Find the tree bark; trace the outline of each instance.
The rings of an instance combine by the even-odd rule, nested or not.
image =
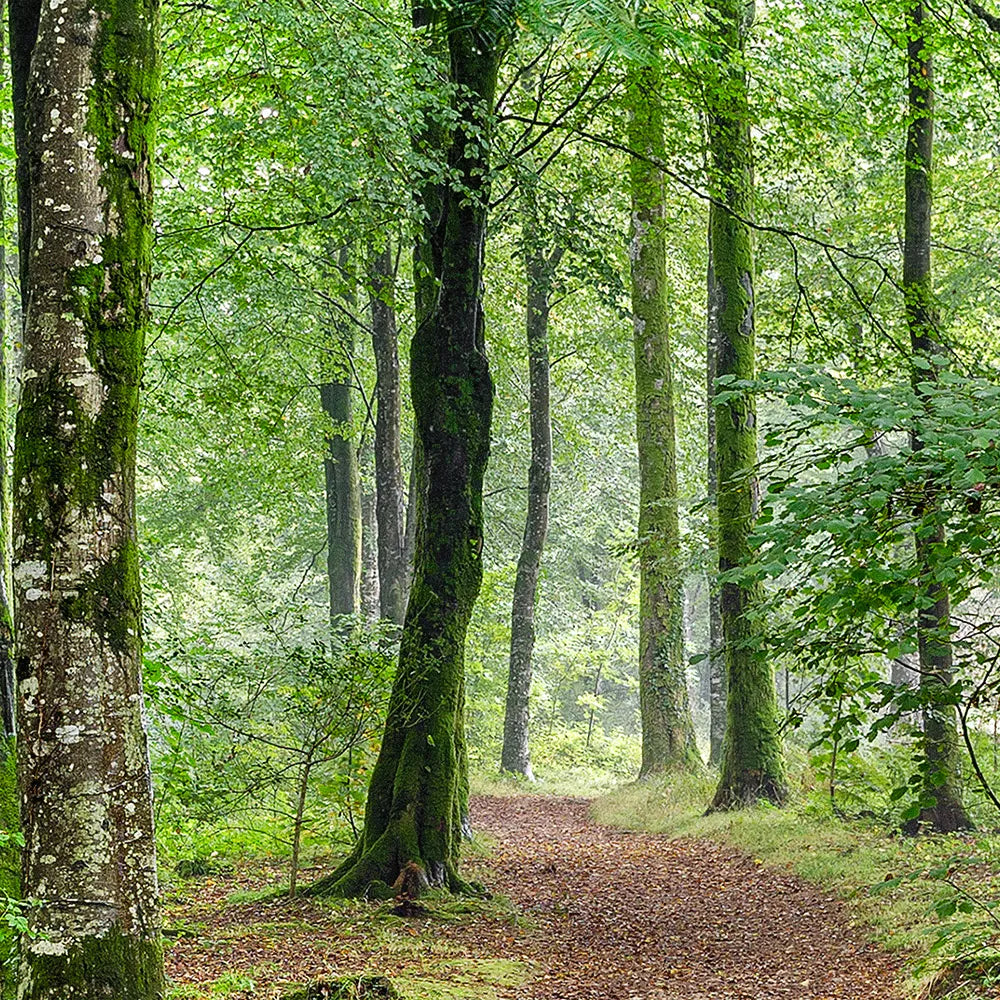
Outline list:
[[[362,521],[359,468],[353,429],[353,389],[347,360],[353,355],[353,336],[349,318],[338,314],[333,320],[335,346],[345,360],[339,380],[322,383],[319,388],[321,405],[331,424],[326,437],[327,452],[324,462],[328,541],[327,558],[331,620],[335,622],[343,616],[356,615],[360,609],[361,558],[362,550]],[[346,251],[341,251],[338,267],[340,279],[349,283]],[[345,308],[349,314],[354,306],[353,290],[343,295]]]
[[[147,327],[152,235],[151,124],[158,74],[157,6],[145,0],[66,0],[56,3],[15,3],[11,18],[17,102],[20,218],[31,221],[20,234],[26,308],[24,320],[25,372],[16,430],[14,524],[18,707],[18,757],[24,838],[23,877],[31,934],[22,940],[19,997],[26,1000],[161,998],[164,992],[148,757],[142,717],[140,588],[135,516],[136,429],[144,334]]]
[[[965,829],[972,825],[964,806],[959,785],[960,755],[954,706],[943,703],[954,677],[950,617],[950,597],[946,586],[937,579],[934,568],[945,541],[945,531],[936,500],[936,483],[926,482],[915,510],[916,523],[915,544],[920,601],[917,611],[917,628],[920,687],[924,700],[923,721],[924,791],[936,800],[936,805],[922,810],[919,821],[942,833]],[[931,264],[933,122],[933,69],[925,25],[928,14],[923,2],[911,3],[906,12],[907,44],[908,114],[904,168],[905,218],[903,266],[903,288],[906,318],[914,361],[912,376],[915,393],[921,394],[920,384],[938,379],[941,350],[938,336]],[[911,447],[915,453],[924,447],[918,425],[911,432]]]
[[[381,602],[378,550],[377,494],[373,477],[374,445],[367,432],[363,435],[359,464],[359,470],[361,481],[360,496],[362,527],[362,560],[360,590],[360,605],[362,615],[370,622],[377,622],[381,616]]]
[[[423,488],[418,501],[415,569],[385,732],[368,793],[364,830],[355,851],[340,869],[311,888],[311,892],[350,896],[383,891],[409,862],[419,867],[428,885],[467,889],[458,872],[459,848],[468,806],[464,731],[464,647],[467,628],[482,576],[482,485],[488,454],[493,389],[486,359],[481,285],[488,197],[490,123],[503,38],[514,22],[508,3],[464,2],[446,4],[438,24],[447,35],[456,126],[448,141],[448,175],[456,180],[445,191],[431,243],[437,293],[433,307],[416,330],[411,349],[411,388],[423,462]]]
[[[501,769],[533,779],[529,747],[529,698],[532,679],[532,662],[535,637],[535,606],[541,559],[548,531],[550,489],[552,469],[552,445],[550,411],[550,365],[548,343],[548,327],[552,278],[562,254],[558,249],[547,257],[539,240],[540,230],[534,185],[538,179],[531,176],[524,179],[523,240],[527,286],[526,329],[530,392],[529,408],[531,455],[528,477],[527,511],[516,575],[511,614],[511,636]]]
[[[719,299],[709,239],[707,277],[707,322],[706,351],[707,397],[706,429],[707,439],[708,545],[712,559],[718,564],[718,484],[715,398],[719,333]],[[710,577],[708,592],[709,640],[708,660],[709,682],[709,715],[710,741],[709,764],[715,767],[721,766],[726,724],[726,697],[727,691],[720,590],[718,584]],[[709,228],[715,208],[709,207]]]
[[[636,394],[635,401],[640,483],[638,546],[640,573],[639,637],[639,684],[642,742],[640,778],[676,768],[692,769],[701,766],[689,705],[683,635],[683,608],[677,488],[674,398],[668,319],[669,306],[666,272],[665,189],[662,169],[657,165],[665,160],[660,68],[654,64],[629,70],[626,85],[630,117],[629,144],[638,154],[630,159],[629,173],[632,214],[630,248]]]
[[[400,435],[402,401],[397,328],[394,299],[395,272],[391,245],[387,243],[384,249],[374,255],[370,264],[372,340],[377,372],[375,393],[377,405],[375,437],[376,509],[378,525],[378,560],[381,616],[397,624],[402,624],[405,616],[409,579],[406,548],[405,512],[406,498],[402,465]]]
[[[754,189],[746,76],[743,58],[747,8],[741,0],[712,0],[708,12],[713,29],[714,67],[706,83],[711,170],[710,180],[714,209],[711,215],[711,253],[719,301],[717,377],[753,378],[755,374],[754,265],[751,228]],[[719,784],[711,808],[735,808],[765,800],[780,804],[787,796],[773,669],[764,648],[763,595],[760,584],[737,579],[720,583],[720,598],[728,689],[726,731]],[[745,393],[716,408],[719,568],[722,574],[740,570],[753,561],[748,539],[757,514],[757,426],[755,400]]]

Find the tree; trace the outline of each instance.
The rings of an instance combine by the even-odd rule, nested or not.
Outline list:
[[[373,253],[369,266],[371,293],[372,344],[377,373],[375,392],[376,404],[375,447],[376,509],[378,528],[378,567],[381,615],[397,624],[402,624],[405,617],[409,571],[406,541],[406,499],[401,454],[400,431],[402,400],[394,290],[395,266],[391,244],[387,241],[383,248]]]
[[[364,829],[354,852],[335,873],[311,887],[311,892],[356,896],[378,881],[391,884],[405,865],[416,864],[428,885],[465,889],[457,870],[461,835],[466,822],[467,784],[464,738],[464,646],[468,621],[482,581],[482,483],[488,457],[493,388],[486,357],[482,293],[482,273],[487,209],[490,122],[501,55],[513,24],[513,9],[507,0],[466,0],[437,8],[429,29],[446,31],[455,124],[447,141],[449,185],[443,188],[440,216],[434,219],[431,245],[437,291],[433,306],[421,320],[411,345],[411,388],[422,459],[422,487],[418,502],[414,574],[382,746],[369,789]]]
[[[357,614],[360,608],[362,525],[360,474],[353,430],[352,375],[350,371],[354,345],[352,325],[354,300],[353,279],[348,270],[348,252],[341,250],[336,272],[345,289],[342,299],[331,319],[333,345],[339,356],[340,375],[336,379],[322,383],[319,388],[322,408],[331,425],[326,437],[327,453],[324,459],[327,519],[327,560],[330,591],[330,612],[332,620]]]
[[[17,659],[20,698],[18,751],[24,838],[24,893],[37,901],[29,913],[31,936],[23,941],[20,996],[29,1000],[111,997],[138,1000],[163,997],[163,981],[149,770],[142,716],[140,665],[141,614],[135,516],[135,455],[139,389],[150,280],[152,123],[158,76],[158,21],[155,5],[144,0],[69,0],[60,4],[28,2],[12,5],[11,32],[16,100],[20,245],[27,308],[24,319],[25,373],[16,431],[14,519]]]
[[[684,652],[682,574],[677,496],[674,390],[668,321],[669,304],[666,272],[665,191],[661,164],[665,161],[664,123],[661,103],[662,71],[655,62],[630,69],[627,79],[629,123],[631,218],[630,257],[636,393],[635,398],[640,484],[638,543],[640,574],[639,641],[639,683],[642,736],[641,778],[676,767],[692,768],[700,765],[689,706]]]
[[[935,803],[924,808],[919,819],[939,831],[950,832],[971,827],[957,783],[959,751],[954,708],[949,695],[953,674],[949,591],[937,572],[937,554],[944,549],[945,529],[935,496],[937,484],[929,480],[920,491],[916,505],[915,539],[918,581],[917,630],[920,688],[923,700],[924,790]],[[933,66],[925,20],[929,15],[924,2],[914,2],[906,8],[908,107],[904,176],[905,198],[905,226],[903,256],[903,295],[912,355],[912,383],[918,396],[924,395],[923,384],[937,381],[943,359],[934,300],[931,264],[932,188],[934,107]],[[911,448],[917,453],[924,447],[920,425],[911,428]]]
[[[706,370],[707,376],[706,437],[706,455],[709,558],[718,563],[718,488],[716,412],[712,401],[717,371],[720,302],[711,255],[711,218],[714,208],[710,207],[707,279]],[[708,603],[709,745],[709,764],[717,767],[721,765],[726,723],[726,672],[723,641],[721,603],[719,588],[715,581],[710,581]]]
[[[763,799],[780,804],[787,797],[773,673],[764,645],[762,586],[741,574],[754,560],[748,541],[757,513],[757,424],[754,398],[744,391],[731,391],[721,398],[720,388],[735,380],[755,377],[754,265],[751,224],[754,192],[746,74],[742,55],[749,25],[744,5],[736,0],[713,0],[709,7],[714,59],[706,85],[713,208],[710,219],[711,255],[719,304],[716,392],[709,404],[715,406],[718,483],[718,534],[721,606],[727,682],[727,717],[720,780],[712,805],[716,809],[734,808]]]
[[[552,435],[550,413],[550,363],[548,341],[548,328],[553,278],[563,253],[562,246],[547,252],[541,239],[536,188],[538,177],[529,173],[523,180],[523,241],[527,287],[526,329],[529,375],[529,412],[531,455],[528,477],[528,502],[512,601],[510,650],[501,763],[501,769],[533,779],[529,748],[529,703],[535,635],[535,607],[541,559],[548,531],[549,503],[552,469]]]

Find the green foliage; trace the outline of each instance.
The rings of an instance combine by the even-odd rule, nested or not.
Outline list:
[[[395,640],[394,631],[360,624],[322,643],[286,645],[273,635],[268,642],[223,632],[165,638],[147,652],[147,688],[157,712],[153,736],[154,772],[158,784],[161,840],[168,854],[187,866],[210,867],[218,856],[254,845],[259,849],[288,851],[296,823],[296,800],[306,780],[310,797],[303,820],[318,844],[326,847],[332,839],[349,839],[361,803],[389,687]]]

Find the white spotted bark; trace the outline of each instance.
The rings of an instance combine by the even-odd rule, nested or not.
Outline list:
[[[20,3],[11,19],[24,294],[25,371],[15,441],[13,575],[17,639],[18,759],[24,837],[24,894],[38,901],[28,912],[32,935],[23,942],[18,996],[24,1000],[146,1000],[163,995],[150,775],[142,713],[140,607],[135,515],[135,441],[143,339],[148,320],[151,233],[150,124],[157,74],[156,8],[145,0],[46,0]]]

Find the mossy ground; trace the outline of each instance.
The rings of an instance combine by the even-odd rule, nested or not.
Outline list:
[[[280,862],[259,860],[239,862],[232,872],[177,880],[169,889],[167,906],[168,964],[172,979],[168,1000],[283,1000],[315,981],[330,981],[342,976],[384,976],[405,1000],[494,1000],[498,988],[516,986],[528,977],[530,970],[522,963],[498,957],[471,956],[460,943],[463,927],[472,923],[500,928],[524,923],[506,899],[468,899],[433,890],[423,901],[427,912],[416,918],[394,917],[389,904],[344,900],[289,899],[282,891]],[[487,846],[476,843],[468,853],[470,870],[482,866]]]

